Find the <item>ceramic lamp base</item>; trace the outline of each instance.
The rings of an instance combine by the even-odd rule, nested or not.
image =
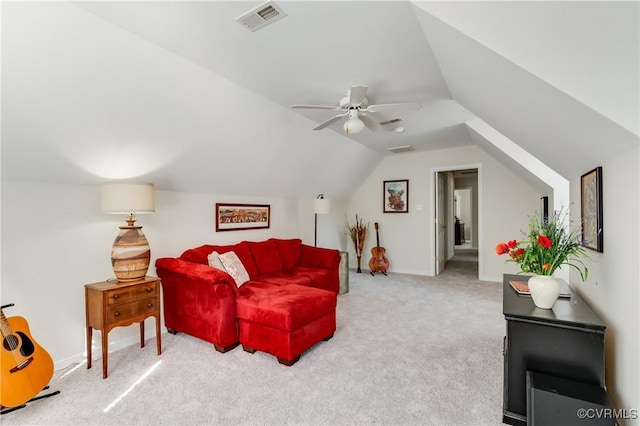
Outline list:
[[[115,240],[112,249],[111,256],[111,260],[115,276],[120,281],[134,281],[142,279],[146,276],[150,262],[150,248],[147,240],[140,226],[123,226]]]

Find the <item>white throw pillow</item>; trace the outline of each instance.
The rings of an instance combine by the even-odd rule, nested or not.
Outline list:
[[[250,279],[247,271],[235,252],[231,251],[221,254],[219,254],[219,258],[223,265],[227,273],[231,275],[235,281],[238,287],[245,283]]]
[[[226,270],[219,257],[219,253],[215,251],[214,251],[208,255],[208,265],[226,272]]]

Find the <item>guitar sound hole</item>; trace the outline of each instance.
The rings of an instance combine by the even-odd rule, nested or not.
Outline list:
[[[10,335],[5,337],[3,344],[4,348],[9,351],[15,350],[18,346],[19,342],[17,337],[14,335]]]
[[[28,356],[32,355],[35,350],[35,346],[28,336],[21,332],[15,332],[20,338],[13,334],[5,337],[3,341],[3,348],[9,351],[16,350],[19,346],[20,352],[23,356]]]

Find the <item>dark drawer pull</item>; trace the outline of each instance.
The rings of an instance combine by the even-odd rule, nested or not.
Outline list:
[[[118,294],[116,294],[113,296],[115,300],[116,299],[117,299],[121,296]]]
[[[117,317],[118,316],[120,316],[120,312],[118,311],[117,311],[113,314]]]
[[[148,303],[147,305],[148,307],[152,307],[154,305],[152,303]]]
[[[147,292],[151,292],[153,289],[150,287],[148,287],[147,290]]]

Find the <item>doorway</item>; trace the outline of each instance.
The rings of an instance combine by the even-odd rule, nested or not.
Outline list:
[[[464,165],[432,170],[434,207],[433,211],[434,253],[433,267],[434,275],[439,275],[448,268],[454,268],[462,266],[475,268],[479,279],[481,275],[480,253],[481,243],[481,165]],[[474,262],[474,265],[463,264],[459,262]]]
[[[472,194],[473,188],[469,187],[461,188],[454,186],[454,216],[455,220],[454,245],[454,250],[469,249],[472,247],[473,225],[473,211]]]

